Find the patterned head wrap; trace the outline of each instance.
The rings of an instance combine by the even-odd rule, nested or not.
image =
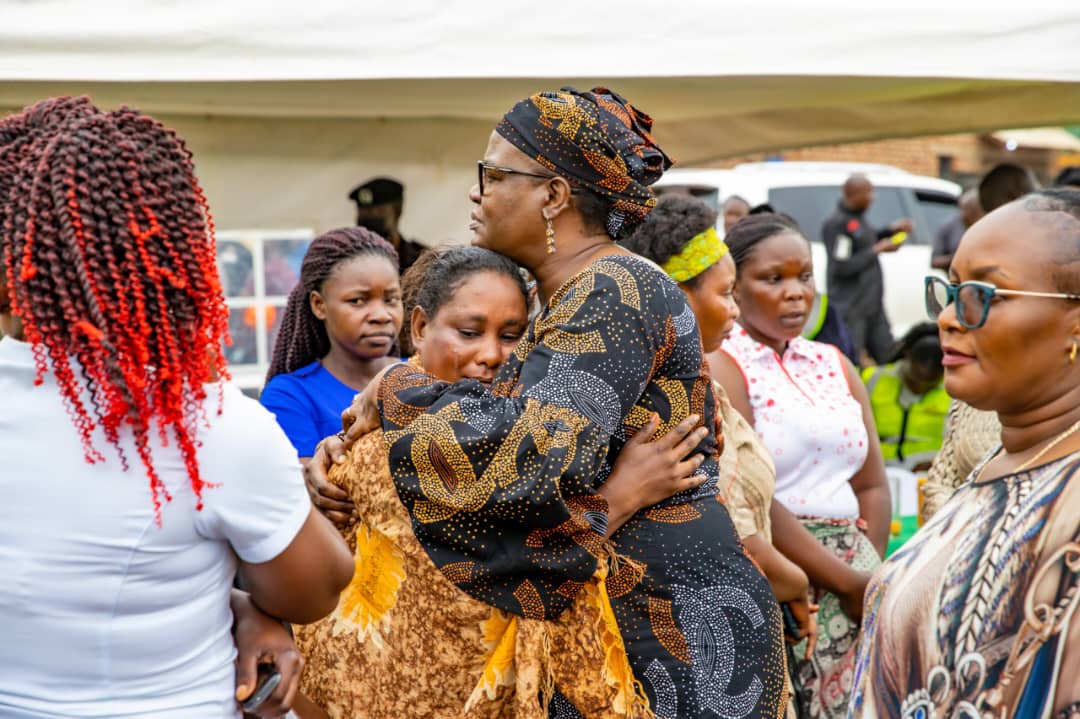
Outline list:
[[[608,199],[610,203],[606,226],[609,235],[617,238],[645,217],[656,204],[656,197],[650,187],[674,161],[656,145],[650,133],[653,119],[635,108],[619,95],[605,88],[598,87],[587,93],[565,86],[560,92],[541,92],[517,103],[496,126],[496,132],[533,159],[577,186],[586,188]]]

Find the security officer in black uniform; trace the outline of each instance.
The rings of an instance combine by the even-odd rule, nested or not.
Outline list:
[[[845,181],[837,210],[823,223],[822,234],[827,254],[827,289],[830,300],[839,311],[850,335],[857,356],[869,355],[878,365],[886,361],[894,342],[883,300],[884,284],[882,268],[879,259],[880,253],[897,251],[912,228],[911,220],[901,218],[885,229],[874,229],[863,217],[873,202],[874,186],[864,174],[854,174]]]
[[[357,216],[356,224],[379,234],[393,244],[399,255],[399,268],[401,272],[413,264],[425,248],[420,244],[403,238],[399,231],[399,221],[402,213],[404,188],[402,184],[390,178],[378,177],[373,178],[354,188],[348,196],[356,205]]]

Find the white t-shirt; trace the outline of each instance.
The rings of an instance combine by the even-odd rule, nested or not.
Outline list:
[[[217,388],[212,386],[206,406],[209,429],[200,424],[198,458],[203,479],[221,486],[203,489],[204,509],[196,512],[194,493],[175,442],[163,449],[155,429],[151,443],[155,467],[173,499],[161,506],[162,527],[156,526],[149,483],[130,436],[120,438],[131,469],[125,473],[115,449],[97,432],[94,442],[107,461],[87,464],[80,441],[51,374],[36,388],[30,345],[5,338],[0,341],[0,629],[0,717],[147,717],[177,719],[237,717],[229,597],[239,557],[248,562],[262,563],[279,555],[298,533],[311,509],[295,451],[271,414],[232,386],[224,386],[223,413],[218,415]]]

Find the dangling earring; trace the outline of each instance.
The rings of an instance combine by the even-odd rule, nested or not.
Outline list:
[[[1074,340],[1072,346],[1071,350],[1069,355],[1070,363],[1074,363],[1077,357],[1078,351],[1078,344],[1076,340]]]
[[[547,246],[547,254],[553,254],[556,252],[555,239],[555,233],[552,222],[545,210],[542,212],[546,225],[546,231],[545,231]]]

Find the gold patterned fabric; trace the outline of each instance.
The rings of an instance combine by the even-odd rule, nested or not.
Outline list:
[[[633,256],[613,255],[598,260],[559,289],[536,318],[490,389],[472,380],[449,385],[409,366],[389,370],[380,387],[379,398],[393,481],[412,518],[415,536],[435,565],[465,593],[513,616],[560,621],[605,562],[606,503],[596,489],[607,477],[628,437],[657,412],[661,421],[657,437],[694,412],[711,428],[719,429],[715,400],[692,313],[680,288],[651,263]],[[768,583],[745,554],[721,497],[717,460],[721,447],[714,433],[702,442],[704,484],[636,514],[612,536],[610,545],[621,560],[606,577],[604,589],[612,610],[604,625],[617,629],[634,675],[656,717],[778,717],[784,715],[784,662],[779,610]],[[552,713],[569,719],[582,714],[557,679]]]
[[[436,568],[414,536],[410,516],[399,498],[389,471],[382,431],[362,437],[350,451],[346,464],[333,466],[329,478],[348,492],[361,519],[342,533],[355,555],[355,574],[332,615],[317,623],[296,628],[296,641],[307,661],[301,690],[333,717],[388,719],[408,716],[536,719],[544,717],[556,684],[586,718],[647,717],[647,704],[636,685],[607,598],[609,570],[635,572],[609,555],[595,576],[584,583],[576,601],[555,621],[539,622],[497,610],[463,593],[450,580],[464,577],[456,566]]]
[[[608,199],[611,203],[606,225],[610,236],[618,238],[646,215],[656,205],[656,197],[650,187],[673,162],[656,144],[651,135],[652,119],[612,91],[599,87],[587,92],[580,92],[569,86],[558,92],[540,92],[516,104],[496,126],[496,132],[527,155],[551,170]]]

